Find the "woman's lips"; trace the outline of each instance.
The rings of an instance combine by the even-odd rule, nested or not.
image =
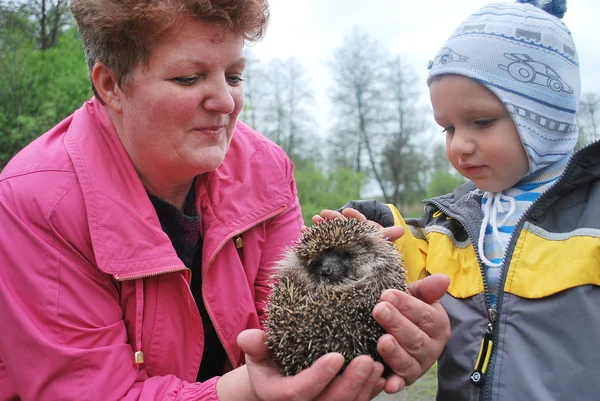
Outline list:
[[[224,126],[210,126],[206,127],[198,127],[194,128],[194,131],[197,131],[205,135],[212,135],[214,136],[222,134],[225,131],[226,127]]]

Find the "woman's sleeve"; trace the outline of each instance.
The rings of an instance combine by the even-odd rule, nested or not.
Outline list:
[[[174,376],[148,377],[144,370],[134,363],[133,349],[128,343],[127,334],[119,299],[118,285],[113,279],[96,268],[92,251],[78,249],[73,240],[78,235],[89,236],[83,224],[71,224],[58,230],[57,217],[54,209],[24,195],[18,200],[5,181],[0,184],[0,386],[9,399],[32,400],[90,401],[137,400],[216,400],[216,378],[203,383],[187,383]],[[60,217],[62,223],[70,219],[81,222],[85,211],[72,210],[67,216]]]

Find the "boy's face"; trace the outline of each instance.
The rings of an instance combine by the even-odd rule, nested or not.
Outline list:
[[[430,85],[430,96],[436,122],[443,128],[446,135],[446,152],[450,162],[459,173],[476,184],[479,189],[491,192],[498,192],[511,187],[528,173],[528,159],[513,120],[500,100],[484,86],[472,79],[457,75],[445,75],[440,78],[434,79]]]

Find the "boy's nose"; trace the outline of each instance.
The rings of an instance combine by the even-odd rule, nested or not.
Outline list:
[[[450,150],[454,155],[471,154],[475,151],[475,144],[473,140],[467,135],[458,131],[456,131],[451,140],[450,146]]]

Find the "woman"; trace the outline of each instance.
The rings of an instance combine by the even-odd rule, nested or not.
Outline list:
[[[290,161],[281,149],[237,120],[243,104],[244,41],[262,37],[269,13],[265,0],[187,1],[157,1],[71,0],[90,70],[94,97],[72,115],[28,146],[9,163],[0,176],[0,380],[0,400],[167,400],[277,400],[298,397],[302,399],[365,400],[383,389],[396,391],[422,373],[423,368],[381,379],[382,365],[365,356],[356,358],[340,377],[334,378],[342,366],[339,353],[327,355],[296,377],[282,377],[268,357],[263,334],[259,329],[273,262],[300,234],[301,218]],[[401,314],[393,307],[392,316],[383,326],[391,332],[381,351],[396,374],[415,362],[433,363],[445,341],[444,335],[432,339],[408,356],[399,343]],[[445,315],[434,319],[446,331]],[[423,304],[420,311],[431,314],[433,307]]]

